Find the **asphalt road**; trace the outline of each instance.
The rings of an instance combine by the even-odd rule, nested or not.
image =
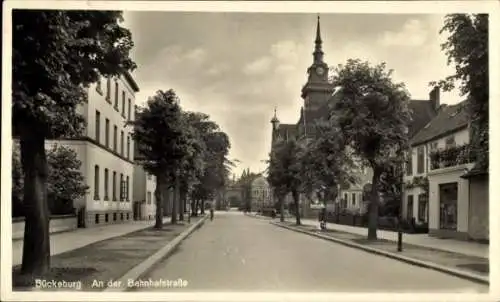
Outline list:
[[[245,216],[239,212],[217,212],[214,221],[206,221],[204,226],[195,232],[180,245],[177,251],[161,263],[143,279],[160,280],[186,280],[185,288],[153,288],[149,287],[136,289],[142,291],[282,291],[305,292],[311,291],[332,292],[462,292],[467,293],[488,292],[488,287],[439,272],[414,266],[395,260],[376,255],[270,225],[269,221]]]

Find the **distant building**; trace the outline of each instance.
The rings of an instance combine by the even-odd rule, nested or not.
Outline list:
[[[48,141],[47,145],[55,143],[69,147],[75,150],[82,165],[81,170],[89,189],[89,193],[81,200],[75,202],[78,214],[79,226],[84,227],[122,222],[132,219],[133,174],[134,168],[133,142],[130,135],[131,127],[126,127],[125,123],[130,120],[134,120],[135,93],[139,92],[139,87],[130,74],[126,72],[115,78],[102,78],[96,83],[87,88],[87,101],[77,107],[77,112],[85,118],[87,124],[82,136],[75,138],[67,138],[54,141]]]
[[[411,142],[412,150],[412,159],[407,166],[405,180],[407,187],[404,196],[404,212],[407,219],[414,219],[418,222],[427,222],[429,226],[429,234],[434,236],[464,239],[489,240],[489,221],[488,184],[487,176],[473,175],[474,165],[474,155],[469,146],[470,136],[470,124],[465,108],[465,101],[455,105],[442,107],[437,116],[433,119],[414,136]]]
[[[264,176],[259,176],[251,182],[251,208],[257,210],[261,211],[265,209],[273,208],[273,201],[271,197],[271,192],[269,184]]]
[[[304,100],[304,105],[301,109],[299,121],[295,124],[281,124],[275,112],[274,116],[271,120],[272,128],[272,148],[279,141],[299,138],[314,139],[315,135],[314,123],[319,120],[327,118],[333,105],[341,95],[328,79],[328,66],[323,60],[322,41],[321,37],[319,17],[318,16],[313,63],[308,69],[308,78],[306,83],[303,87],[301,96]],[[327,204],[327,210],[332,211],[338,209],[342,209],[361,213],[366,212],[369,200],[363,200],[363,189],[371,184],[373,173],[370,168],[365,167],[351,172],[357,178],[359,182],[340,188],[338,197],[334,204]],[[414,135],[434,117],[439,107],[439,91],[436,87],[431,92],[429,100],[411,100],[409,105],[413,122],[408,125],[410,138]],[[300,201],[302,215],[307,216],[317,216],[317,211],[310,208],[309,202],[302,195]],[[293,201],[289,194],[286,199],[287,204]]]

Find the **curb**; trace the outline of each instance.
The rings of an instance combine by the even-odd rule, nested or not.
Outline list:
[[[298,229],[294,227],[284,225],[274,222],[269,223],[286,229],[316,237],[344,245],[350,247],[360,249],[370,253],[401,261],[413,265],[431,269],[475,282],[483,284],[489,285],[489,277],[487,277],[472,273],[447,267],[429,262],[416,259],[384,251],[339,239],[320,234],[313,233],[309,231]]]
[[[138,279],[143,276],[150,271],[152,267],[162,260],[170,255],[181,242],[185,239],[192,233],[202,226],[206,220],[207,220],[208,216],[204,216],[204,217],[184,231],[170,242],[155,253],[142,262],[137,265],[116,281],[118,281],[126,285],[128,279]],[[133,289],[126,286],[122,287],[108,287],[101,292],[123,292],[128,291]]]

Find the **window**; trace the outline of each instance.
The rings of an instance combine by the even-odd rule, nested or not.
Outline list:
[[[407,156],[406,167],[406,174],[409,176],[413,174],[413,164],[412,157],[412,153],[411,150]]]
[[[116,171],[113,171],[112,188],[113,201],[116,201],[117,200],[116,189],[116,178],[117,174]]]
[[[120,144],[120,153],[123,157],[124,153],[124,133],[125,132],[121,131]]]
[[[111,98],[111,80],[108,76],[106,86],[107,86],[106,89],[106,101],[110,103],[111,103],[110,96]]]
[[[127,213],[126,216],[126,220],[129,220],[129,216],[130,218],[129,214],[131,213]]]
[[[428,215],[428,199],[426,194],[419,194],[418,197],[418,220],[421,221],[428,221],[427,217]]]
[[[114,106],[115,110],[119,111],[118,110],[119,102],[119,92],[118,83],[119,82],[115,81],[115,101]]]
[[[352,193],[352,202],[353,206],[356,206],[356,193]]]
[[[130,201],[129,196],[130,198],[129,193],[129,176],[127,176],[126,179],[126,200],[129,201]]]
[[[99,224],[99,214],[95,214],[95,224]]]
[[[120,173],[120,201],[124,201],[125,197],[125,183],[123,178],[124,178],[122,173]]]
[[[411,221],[413,217],[413,195],[408,195],[407,198],[407,221]]]
[[[126,107],[125,101],[126,103],[126,95],[125,91],[122,91],[122,114],[121,112],[122,117],[126,118],[125,117],[125,113]]]
[[[438,147],[438,143],[436,142],[434,142],[430,144],[430,151],[432,152],[437,151]]]
[[[105,215],[105,222],[107,223],[109,220],[109,216],[107,212]]]
[[[126,155],[127,153],[126,157],[129,158],[130,158],[130,136],[127,135],[127,150],[126,150],[127,152]]]
[[[109,184],[109,172],[107,168],[104,171],[104,200],[109,200],[108,190]]]
[[[98,111],[96,111],[95,122],[95,138],[98,143],[100,142],[100,112]]]
[[[96,90],[101,96],[102,94],[101,79],[99,78],[96,84]]]
[[[417,150],[417,174],[421,174],[425,172],[424,169],[424,146],[420,146]]]
[[[440,218],[440,229],[456,230],[457,226],[457,189],[457,183],[449,183],[447,184],[440,184],[439,187]]]
[[[147,204],[151,204],[151,200],[152,196],[150,191],[148,191],[147,194]]]
[[[122,212],[120,215],[121,216],[121,220],[125,219],[124,218],[124,216]]]
[[[129,97],[128,102],[128,120],[131,120],[131,100]]]
[[[113,221],[116,221],[117,219],[117,213],[113,213]]]
[[[105,121],[105,146],[109,148],[109,142],[110,120],[106,118]]]
[[[113,137],[113,149],[116,153],[117,149],[117,127],[115,124],[114,128]]]
[[[97,165],[95,165],[94,178],[94,200],[99,200],[99,166]]]
[[[452,148],[456,146],[455,138],[454,136],[451,136],[447,137],[445,141],[445,145],[447,149],[450,148]]]

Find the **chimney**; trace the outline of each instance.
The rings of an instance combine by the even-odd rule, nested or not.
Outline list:
[[[440,88],[437,86],[435,86],[431,91],[429,94],[430,101],[432,105],[432,107],[436,112],[439,108],[440,106]]]

